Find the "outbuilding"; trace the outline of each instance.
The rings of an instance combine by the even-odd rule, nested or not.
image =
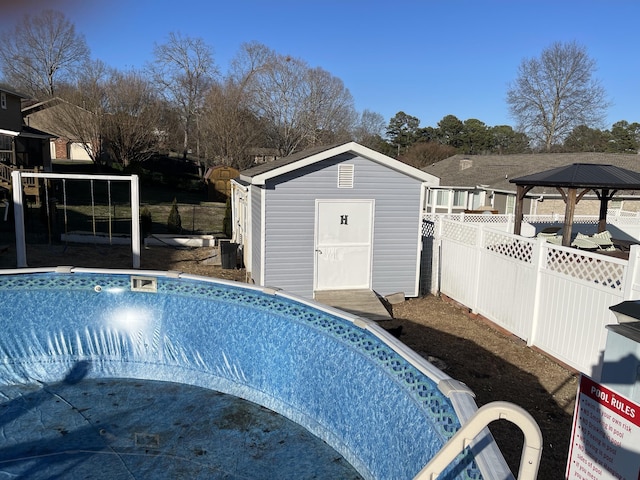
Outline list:
[[[222,165],[214,166],[208,168],[203,177],[207,187],[207,193],[209,201],[225,202],[229,199],[231,190],[230,183],[231,179],[236,177],[240,174],[238,170],[230,166]]]
[[[382,296],[401,292],[408,296],[418,296],[420,276],[422,213],[427,187],[438,185],[439,178],[356,143],[350,143],[314,148],[242,171],[232,182],[233,242],[239,244],[249,280],[258,285],[276,287],[307,298],[314,298],[316,292],[326,290],[370,289]]]

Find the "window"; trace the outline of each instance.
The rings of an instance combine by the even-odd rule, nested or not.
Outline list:
[[[338,166],[338,188],[353,188],[354,184],[354,164],[342,164]]]
[[[437,192],[436,201],[436,205],[442,207],[447,207],[449,203],[449,193],[451,193],[447,190],[438,190]]]
[[[11,151],[12,149],[12,137],[7,135],[0,135],[0,151],[4,150],[8,150]]]
[[[453,204],[454,207],[466,207],[467,192],[465,191],[454,191]]]
[[[6,93],[4,92],[0,92],[0,108],[5,109],[7,109],[7,104]]]
[[[5,163],[11,163],[13,149],[12,151],[12,137],[7,135],[0,135],[0,162]]]
[[[506,204],[505,213],[508,214],[512,214],[515,212],[516,198],[514,195],[508,195],[506,199]]]

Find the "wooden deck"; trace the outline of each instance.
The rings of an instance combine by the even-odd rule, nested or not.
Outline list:
[[[372,320],[377,321],[391,320],[391,316],[379,298],[373,291],[367,289],[357,290],[339,290],[315,291],[315,301],[337,308],[348,313]]]

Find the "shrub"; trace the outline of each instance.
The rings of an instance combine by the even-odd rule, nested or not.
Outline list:
[[[152,215],[150,211],[146,205],[142,210],[140,214],[140,219],[141,231],[142,239],[152,234]]]
[[[227,199],[226,204],[225,213],[223,221],[223,232],[226,238],[231,238],[232,234],[232,217],[231,204],[230,199]]]
[[[172,206],[168,217],[167,224],[167,228],[169,233],[182,233],[181,219],[177,204],[177,200],[174,198]]]

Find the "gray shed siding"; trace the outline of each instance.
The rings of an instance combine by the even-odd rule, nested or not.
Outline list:
[[[261,274],[262,256],[261,229],[262,231],[262,205],[261,188],[253,185],[250,189],[251,227],[251,263],[250,270],[251,276],[255,283],[260,283]]]
[[[348,153],[340,156],[325,160],[267,181],[265,227],[265,284],[282,288],[292,293],[311,298],[313,294],[314,277],[315,217],[316,199],[374,199],[374,204],[372,288],[381,295],[403,291],[408,296],[417,296],[417,248],[420,231],[420,203],[421,185],[420,181],[369,160]],[[337,188],[338,166],[341,162],[355,165],[354,188]]]

